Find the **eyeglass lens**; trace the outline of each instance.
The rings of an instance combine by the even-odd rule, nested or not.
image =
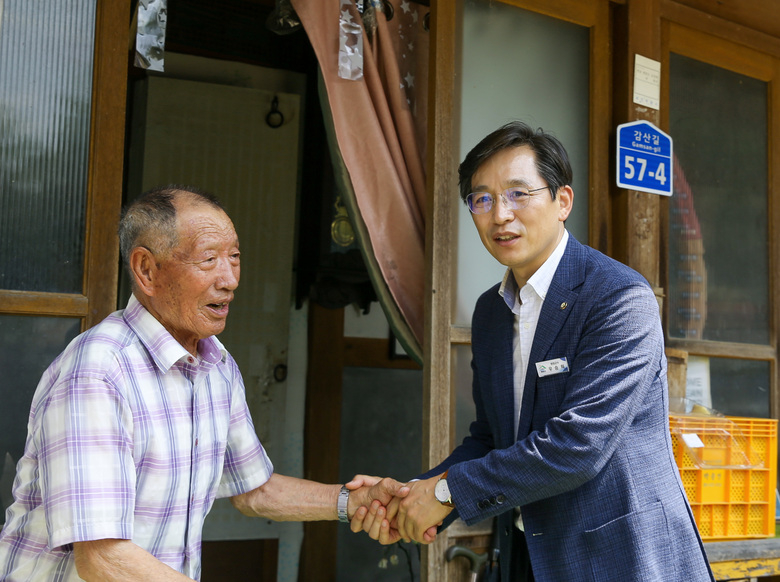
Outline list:
[[[503,202],[506,207],[513,210],[525,207],[530,199],[530,195],[528,190],[517,188],[510,188],[499,194]],[[489,212],[493,207],[495,199],[492,194],[485,192],[470,193],[467,200],[470,211],[476,214],[483,214]]]

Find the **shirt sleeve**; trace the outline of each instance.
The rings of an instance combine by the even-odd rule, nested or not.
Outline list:
[[[273,473],[273,465],[257,436],[246,401],[244,384],[235,362],[229,357],[229,363],[234,369],[235,378],[231,403],[230,422],[222,476],[217,493],[218,498],[234,496],[254,489],[264,484]]]
[[[58,547],[75,542],[110,538],[131,540],[133,532],[133,510],[135,498],[135,473],[132,455],[132,440],[126,427],[132,427],[132,415],[124,399],[112,384],[99,374],[80,373],[60,379],[34,417],[36,447],[39,453],[40,491],[46,519],[50,548]]]

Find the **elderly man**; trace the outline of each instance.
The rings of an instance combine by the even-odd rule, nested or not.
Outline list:
[[[504,279],[485,292],[477,302],[472,321],[473,387],[476,415],[468,437],[440,464],[411,485],[411,493],[386,508],[359,509],[352,525],[387,543],[402,537],[427,542],[436,534],[427,529],[458,514],[468,525],[497,516],[502,581],[566,582],[575,580],[636,582],[663,581],[709,582],[713,578],[673,456],[670,438],[664,340],[656,298],[646,280],[633,270],[576,241],[564,228],[573,205],[572,171],[565,148],[554,136],[514,121],[492,132],[470,151],[459,168],[461,200],[468,206],[481,241],[494,259],[507,268]]]
[[[0,537],[0,580],[93,581],[154,581],[199,579],[202,524],[216,497],[229,497],[243,513],[279,520],[346,520],[358,506],[376,499],[385,502],[407,490],[394,481],[364,478],[352,484],[353,495],[340,485],[326,485],[276,474],[254,430],[245,400],[244,385],[235,361],[214,336],[223,330],[240,274],[239,243],[232,222],[213,196],[191,189],[175,187],[150,191],[123,212],[119,232],[122,255],[131,276],[133,293],[126,307],[75,339],[46,371],[33,397],[25,452],[18,465],[13,501]]]

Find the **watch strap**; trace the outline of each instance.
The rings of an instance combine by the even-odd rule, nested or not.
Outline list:
[[[349,523],[347,507],[348,509],[348,502],[350,491],[346,486],[342,486],[338,496],[337,503],[337,508],[338,520],[343,523]]]

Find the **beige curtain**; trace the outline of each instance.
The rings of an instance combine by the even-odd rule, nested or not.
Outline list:
[[[425,171],[424,164],[426,143],[428,31],[423,27],[427,8],[407,0],[390,0],[393,16],[389,21],[381,10],[376,11],[376,27],[363,28],[362,77],[355,80],[340,78],[339,71],[340,14],[346,9],[348,21],[362,23],[355,5],[342,6],[342,0],[293,0],[292,4],[310,40],[319,62],[324,90],[322,98],[326,124],[331,134],[334,165],[354,227],[381,303],[395,334],[411,356],[420,361],[424,314]]]

